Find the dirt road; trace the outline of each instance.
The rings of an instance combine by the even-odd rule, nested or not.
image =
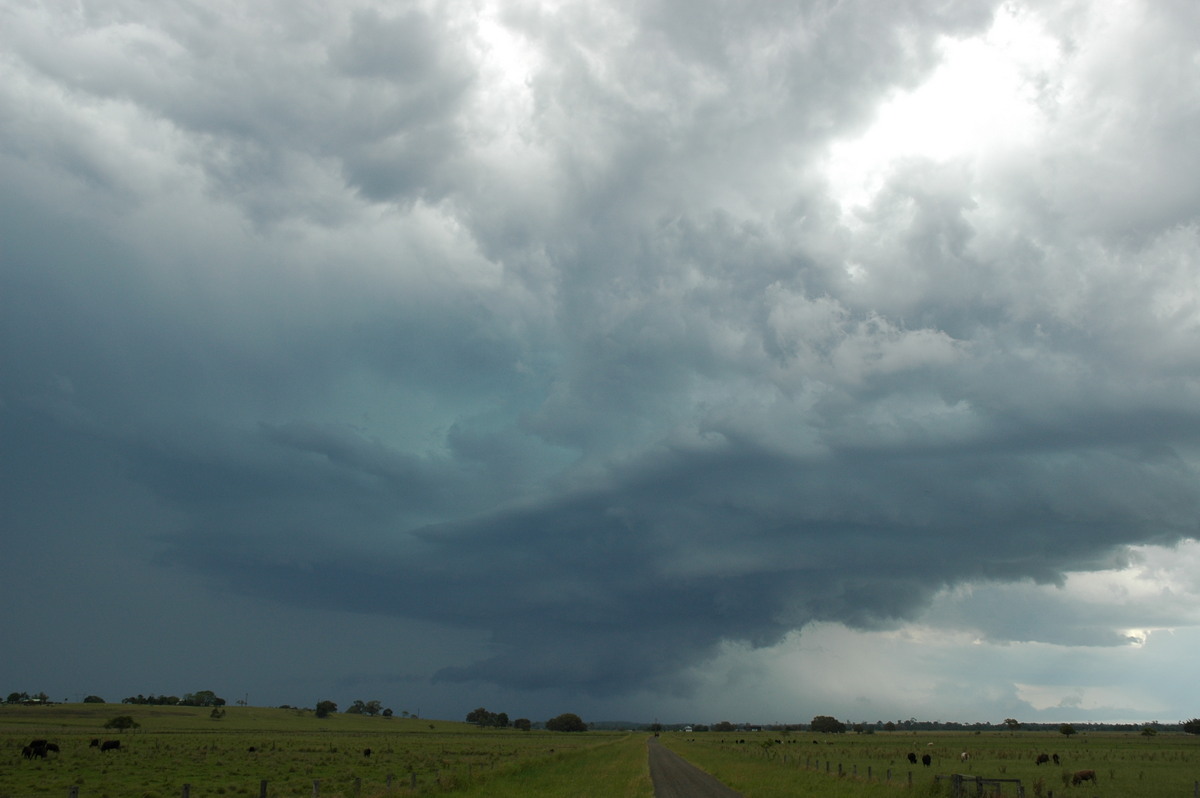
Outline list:
[[[742,798],[741,794],[731,789],[665,747],[656,738],[650,737],[648,743],[649,768],[655,792],[655,798]]]

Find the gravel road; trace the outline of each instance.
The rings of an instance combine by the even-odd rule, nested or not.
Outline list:
[[[742,798],[741,794],[731,789],[662,745],[657,738],[650,737],[648,743],[649,768],[654,788],[655,798]]]

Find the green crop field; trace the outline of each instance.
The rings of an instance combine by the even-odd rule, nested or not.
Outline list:
[[[662,735],[663,743],[749,798],[773,798],[777,796],[821,796],[825,798],[878,798],[901,795],[950,795],[950,774],[994,780],[985,784],[985,795],[1018,796],[1018,782],[1026,798],[1057,796],[1132,798],[1193,798],[1200,793],[1200,738],[1180,733],[1163,733],[1150,737],[1134,734],[1091,732],[1067,738],[1059,733],[1006,731],[991,733],[896,733],[821,735],[807,733],[747,732],[686,734],[672,733]],[[1097,773],[1097,782],[1071,786],[1070,773],[1089,768]],[[931,766],[909,764],[907,753],[932,756]],[[1040,753],[1059,754],[1061,765],[1035,763]],[[965,750],[970,758],[964,762],[960,756]],[[974,783],[967,795],[976,795]]]
[[[44,707],[0,706],[0,798],[70,795],[73,787],[80,798],[171,798],[182,795],[186,784],[192,798],[219,796],[259,796],[265,780],[267,796],[314,796],[337,798],[424,794],[505,794],[505,783],[545,786],[522,794],[552,794],[563,773],[586,773],[592,791],[571,794],[650,796],[643,734],[522,732],[510,729],[480,729],[464,723],[337,714],[319,720],[311,711],[228,707],[223,718],[211,719],[209,708],[75,704]],[[44,759],[24,759],[21,748],[37,737],[50,740],[62,749]],[[104,729],[104,723],[118,715],[131,715],[140,727],[122,733]],[[121,750],[105,752],[89,746],[92,738],[121,740]]]

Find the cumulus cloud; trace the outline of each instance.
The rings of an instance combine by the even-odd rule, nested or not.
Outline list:
[[[1180,7],[913,3],[763,3],[733,10],[720,3],[297,5],[261,8],[117,5],[68,13],[21,2],[7,3],[0,108],[0,359],[5,488],[35,458],[39,495],[75,494],[120,517],[106,494],[138,498],[120,538],[146,573],[177,572],[299,612],[355,612],[443,631],[446,641],[487,638],[487,650],[450,644],[424,666],[439,684],[490,683],[515,691],[560,689],[605,696],[712,689],[712,674],[695,668],[737,649],[777,651],[799,630],[830,623],[880,635],[926,619],[1000,643],[1121,646],[1137,631],[1194,622],[1181,604],[1158,614],[1082,598],[1041,614],[1023,612],[1084,573],[1110,570],[1134,546],[1169,546],[1196,535],[1197,202],[1194,174],[1194,11]],[[954,95],[947,64],[974,63],[982,92],[1020,119],[1007,136],[951,125],[935,147],[920,138]],[[13,530],[42,526],[37,503],[21,501]]]

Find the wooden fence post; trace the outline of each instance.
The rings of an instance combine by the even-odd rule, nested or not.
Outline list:
[[[267,798],[268,792],[268,780],[261,780],[260,783],[259,798]]]
[[[186,783],[182,785],[181,798],[190,798],[190,783]]]
[[[68,798],[78,798],[79,792],[79,787],[76,785],[72,785],[74,786],[69,787],[68,794]]]
[[[314,779],[313,781],[312,794],[311,792],[312,798],[318,798],[320,789],[320,779]]]

